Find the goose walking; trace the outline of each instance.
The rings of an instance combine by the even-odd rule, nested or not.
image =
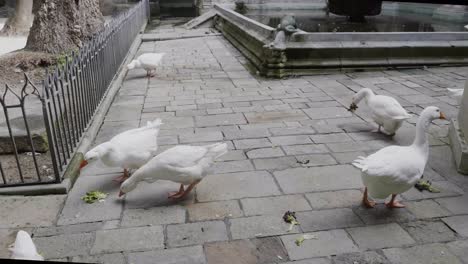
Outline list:
[[[115,136],[110,140],[99,145],[88,151],[84,156],[84,160],[81,162],[80,169],[97,160],[101,160],[104,165],[111,167],[119,167],[124,169],[123,175],[114,180],[118,182],[122,182],[129,177],[128,169],[138,169],[155,156],[158,148],[157,139],[160,127],[162,123],[160,119],[157,119],[152,122],[148,121],[146,126],[144,127],[128,130]]]
[[[22,230],[20,230],[17,234],[16,239],[13,245],[10,246],[9,250],[12,252],[11,259],[32,260],[36,260],[43,261],[44,257],[39,254],[32,240],[32,239],[28,233]]]
[[[365,188],[363,199],[363,204],[368,208],[374,207],[375,202],[369,199],[369,196],[373,198],[384,199],[391,195],[391,201],[385,204],[390,208],[400,208],[405,206],[395,199],[397,195],[407,191],[420,179],[422,175],[429,156],[429,144],[426,132],[432,120],[439,119],[445,119],[444,115],[437,107],[429,106],[423,110],[417,122],[415,139],[411,145],[407,146],[388,146],[367,157],[359,157],[351,164],[361,170],[361,175]]]
[[[138,183],[143,181],[151,183],[160,180],[166,180],[176,182],[181,184],[178,192],[169,193],[169,198],[173,198],[177,199],[185,197],[207,174],[209,168],[213,165],[214,160],[227,152],[227,143],[217,143],[212,145],[200,146],[193,146],[181,145],[173,147],[163,152],[152,159],[146,164],[133,173],[131,177],[122,183],[120,190],[119,197],[133,190],[137,187]],[[188,185],[187,190],[183,185]]]
[[[146,53],[141,55],[126,66],[130,70],[136,68],[142,68],[147,71],[147,77],[153,77],[156,75],[152,72],[155,71],[157,67],[161,65],[162,60],[165,55],[165,53]]]
[[[397,100],[389,96],[381,95],[375,95],[371,89],[367,88],[363,88],[357,93],[353,96],[349,111],[354,112],[358,108],[357,105],[360,101],[364,99],[366,104],[368,105],[371,110],[372,118],[378,125],[378,131],[391,136],[395,135],[396,131],[400,128],[404,120],[411,118],[412,116],[406,112],[406,110],[399,104]],[[381,129],[383,126],[383,130]]]

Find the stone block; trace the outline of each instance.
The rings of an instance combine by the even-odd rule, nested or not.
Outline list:
[[[364,251],[366,252],[354,253],[347,253],[343,254],[333,257],[333,263],[336,264],[358,264],[362,263],[363,264],[390,264],[390,263],[386,258],[386,257],[374,251]]]
[[[460,241],[456,241],[448,243],[446,245],[450,250],[452,252],[462,260],[467,260],[468,258],[468,240],[458,240]]]
[[[347,142],[354,141],[345,133],[334,133],[332,134],[319,134],[310,136],[314,143],[332,143],[343,142]]]
[[[402,247],[410,245],[416,243],[407,232],[396,223],[390,223],[392,224],[387,224],[370,226],[351,228],[347,230],[351,236],[361,249],[376,249],[392,247]],[[386,239],[382,239],[383,236]]]
[[[67,200],[58,220],[58,225],[66,225],[89,222],[119,219],[122,211],[122,199],[118,198],[119,185],[112,181],[112,180],[118,176],[117,174],[105,175],[87,177],[79,177],[75,183],[73,188],[68,195]],[[85,203],[81,198],[87,191],[98,190],[109,194],[103,202],[101,202],[90,204]]]
[[[251,150],[246,153],[249,159],[264,158],[279,157],[284,156],[284,155],[283,151],[279,148],[275,147],[276,148],[263,148]]]
[[[301,246],[296,246],[295,241],[301,235],[286,235],[281,237],[281,238],[291,260],[298,260],[317,257],[327,257],[331,255],[336,255],[346,253],[356,252],[360,250],[358,249],[345,231],[341,229],[325,231],[320,232],[308,233],[305,235],[311,235],[317,238],[305,240]]]
[[[213,173],[225,173],[238,172],[254,170],[254,168],[250,160],[239,160],[237,161],[232,161],[216,162],[212,168]]]
[[[189,221],[195,221],[212,220],[223,219],[226,217],[234,217],[232,218],[243,216],[243,214],[238,202],[239,201],[233,200],[228,201],[212,202],[201,203],[197,203],[193,204],[187,206]]]
[[[90,233],[84,233],[80,234],[70,234],[54,236],[42,237],[34,238],[34,242],[36,246],[38,252],[42,255],[47,259],[68,257],[88,254],[93,242],[94,238],[94,234]]]
[[[129,263],[148,264],[158,263],[159,264],[206,264],[205,256],[202,246],[198,245],[199,246],[184,247],[169,249],[151,251],[128,253],[128,259]]]
[[[463,195],[463,196],[447,198],[444,198],[436,199],[436,202],[443,206],[443,207],[448,209],[448,210],[454,214],[468,214],[468,195]]]
[[[466,215],[462,215],[458,216],[454,216],[448,217],[442,219],[449,227],[460,235],[464,237],[468,237],[468,216]]]
[[[182,224],[171,225],[167,226],[167,244],[171,247],[175,247],[193,245],[216,241],[224,241],[228,239],[225,223],[221,221],[205,221],[207,222],[202,222]]]
[[[388,144],[385,143],[381,141],[375,140],[376,141],[357,142],[352,142],[332,143],[328,143],[326,144],[329,149],[333,152],[347,152],[368,151],[375,151],[380,149],[388,145]]]
[[[271,175],[265,171],[256,171],[254,172],[245,172],[224,174],[212,175],[207,176],[197,187],[197,199],[200,201],[207,201],[228,200],[249,197],[261,197],[281,194]],[[229,185],[229,189],[225,187]]]
[[[311,154],[326,153],[329,151],[328,150],[324,144],[308,144],[304,145],[294,145],[282,146],[283,150],[285,151],[287,155],[294,155]]]
[[[352,117],[352,113],[347,110],[346,108],[342,107],[324,107],[320,108],[315,108],[305,109],[304,112],[312,119],[320,119],[339,118]]]
[[[294,167],[298,167],[299,165],[296,158],[294,157],[279,157],[279,158],[257,159],[253,160],[254,165],[257,170],[282,170]]]
[[[163,123],[161,127],[161,129],[173,129],[186,128],[190,128],[194,127],[194,122],[192,117],[168,117],[164,118],[161,119],[163,119]],[[154,119],[154,117],[151,118],[147,117],[150,119]]]
[[[273,111],[258,113],[245,113],[245,115],[249,123],[261,123],[278,122],[282,122],[286,121],[288,122],[295,121],[308,120],[309,118],[300,110],[283,110],[281,111]]]
[[[266,197],[258,198],[247,198],[241,200],[242,207],[246,216],[259,215],[274,215],[281,216],[287,211],[303,211],[311,209],[305,198],[301,195],[285,195],[283,196]]]
[[[107,254],[97,255],[89,256],[91,255],[76,256],[72,258],[72,262],[88,263],[111,264],[109,263],[116,264],[126,264],[125,256],[121,253],[114,253],[112,254]]]
[[[196,126],[201,127],[215,126],[222,125],[227,125],[246,124],[247,122],[243,114],[239,113],[235,114],[224,114],[218,115],[196,116],[195,118]]]
[[[406,205],[408,210],[414,215],[418,218],[430,218],[448,216],[452,214],[446,209],[442,207],[438,204],[432,200],[423,200],[421,201],[407,202]]]
[[[358,216],[354,214],[352,210],[348,208],[343,208],[341,209],[335,209],[315,211],[299,212],[296,215],[300,224],[301,228],[304,232],[319,231],[324,230],[344,228],[350,227],[354,227],[363,225],[363,223]]]
[[[124,210],[121,224],[123,227],[146,226],[169,224],[180,223],[184,223],[186,218],[185,207],[175,205],[173,206],[156,207],[144,209],[128,209]]]
[[[355,206],[360,204],[362,200],[362,195],[361,191],[357,190],[341,190],[343,191],[324,192],[310,193],[306,194],[306,197],[309,201],[313,209],[324,209],[333,208],[350,207]]]
[[[401,224],[408,232],[417,242],[424,243],[430,243],[451,241],[456,239],[454,232],[448,228],[445,224],[439,221],[431,222],[433,221],[417,221]]]
[[[198,133],[190,134],[183,134],[179,136],[180,142],[181,143],[183,144],[197,142],[204,142],[221,141],[223,140],[223,136],[221,132],[217,131],[211,131],[209,132]]]
[[[332,156],[341,164],[350,164],[360,156],[365,156],[367,155],[363,152],[357,151],[359,152],[352,152],[336,153],[332,153]]]
[[[257,139],[249,139],[237,140],[233,140],[233,142],[235,146],[236,149],[248,149],[263,148],[273,146],[267,138],[259,138]]]
[[[1,196],[0,199],[0,223],[0,228],[29,227],[51,226],[55,223],[57,215],[61,208],[66,196],[64,195],[51,195],[47,196]]]
[[[295,233],[299,232],[299,228],[295,225],[292,230],[288,232],[289,224],[284,222],[281,215],[266,215],[264,216],[255,216],[242,218],[238,218],[230,219],[230,228],[231,234],[233,239],[239,239],[261,237],[273,236],[285,234],[290,233]]]
[[[164,239],[163,228],[160,226],[151,226],[149,227],[138,227],[122,229],[102,230],[97,232],[94,244],[91,250],[91,254],[95,254],[110,253],[124,251],[141,251],[155,249],[164,247]]]
[[[401,208],[397,210],[389,210],[382,202],[381,204],[377,204],[374,208],[370,210],[362,206],[356,207],[354,208],[354,212],[367,224],[371,225],[376,224],[382,224],[396,222],[407,222],[416,220],[416,218],[409,210],[405,208]],[[361,202],[358,203],[361,204]]]
[[[43,116],[30,113],[28,113],[26,117],[32,138],[35,151],[43,153],[48,151],[49,148],[46,131],[44,123]],[[32,151],[32,147],[30,143],[23,116],[22,115],[9,119],[13,136],[15,140],[16,148],[19,153]],[[0,124],[0,154],[9,154],[14,153],[14,149],[7,126],[6,121]],[[4,115],[2,114],[0,121],[4,121]]]
[[[320,166],[333,165],[338,163],[336,161],[331,155],[327,154],[307,154],[309,155],[304,155],[296,156],[296,158],[301,164],[301,165],[305,167]]]
[[[243,160],[247,159],[247,158],[243,150],[230,150],[225,154],[217,159],[219,161],[228,161],[239,160]]]
[[[441,191],[438,193],[434,193],[426,191],[421,192],[415,188],[412,188],[406,192],[401,195],[406,199],[404,200],[417,200],[435,198],[443,197],[458,196],[464,193],[462,189],[454,183],[447,181],[433,181],[432,184],[435,188],[439,189]]]
[[[350,165],[336,165],[334,166],[328,166],[313,168],[293,168],[275,172],[274,175],[282,189],[286,193],[299,193],[321,191],[327,191],[358,188],[362,187],[360,172]]]
[[[243,129],[237,130],[225,131],[224,134],[226,139],[244,139],[261,138],[270,136],[270,134],[266,128],[259,128],[257,129]]]
[[[462,262],[454,255],[443,245],[439,244],[431,244],[427,245],[416,246],[409,248],[391,248],[383,250],[385,255],[392,263],[397,264],[407,264],[405,263],[420,264],[434,263],[443,264],[462,264]]]
[[[277,136],[296,135],[308,135],[315,134],[316,132],[313,128],[309,127],[288,127],[284,128],[271,128],[269,129],[272,134],[272,135]]]
[[[270,137],[270,142],[271,140],[272,144],[277,146],[280,145],[295,145],[312,143],[312,142],[309,137],[310,136],[304,135],[295,135],[291,136],[282,136]]]
[[[94,222],[92,223],[87,223],[71,225],[64,226],[60,226],[42,227],[35,228],[33,233],[35,238],[36,237],[49,236],[53,236],[67,234],[86,233],[91,232],[102,229],[104,225],[102,222]]]

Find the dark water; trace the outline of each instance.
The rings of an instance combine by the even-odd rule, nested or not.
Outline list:
[[[297,24],[300,29],[308,32],[449,32],[466,31],[463,26],[468,24],[468,17],[466,14],[464,20],[460,21],[453,21],[443,20],[432,16],[405,12],[387,12],[383,10],[381,15],[370,17],[366,17],[366,21],[363,23],[350,22],[348,18],[331,14],[327,15],[325,11],[319,10],[293,10],[279,11],[253,10],[244,15],[271,27],[276,28],[283,16],[288,14],[295,15]]]

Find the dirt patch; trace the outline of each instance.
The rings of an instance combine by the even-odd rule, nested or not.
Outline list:
[[[21,183],[21,179],[16,160],[14,155],[0,155],[0,161],[3,171],[4,176],[7,184]],[[31,153],[23,153],[18,155],[21,169],[24,180],[26,183],[31,182],[37,182],[38,178],[37,173]],[[54,180],[52,161],[49,153],[43,153],[35,156],[38,164],[39,172],[42,182],[49,182]],[[4,181],[0,171],[0,184],[4,184]]]
[[[46,69],[56,64],[58,60],[58,55],[20,50],[5,54],[0,57],[0,79],[1,91],[6,83],[16,92],[20,91],[24,84],[24,73],[26,73],[32,82],[36,85],[41,85],[42,81],[45,77]]]

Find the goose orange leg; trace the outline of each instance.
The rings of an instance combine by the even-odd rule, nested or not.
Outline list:
[[[173,195],[169,196],[169,198],[178,199],[182,198],[189,194],[190,192],[200,181],[196,181],[192,183],[191,183],[185,191],[181,187],[182,192],[181,193],[179,189],[179,193],[177,193]]]
[[[127,169],[124,169],[124,171],[123,175],[120,176],[112,180],[117,182],[119,183],[122,183],[123,182],[127,179],[129,178],[129,174]]]
[[[405,206],[405,205],[399,202],[395,199],[397,195],[396,194],[392,194],[391,200],[387,203],[385,203],[388,208],[404,208]]]
[[[176,197],[181,195],[184,191],[184,186],[185,185],[181,184],[178,192],[170,192],[168,196],[168,198],[176,198]]]
[[[368,195],[368,191],[367,187],[365,187],[362,203],[365,207],[369,208],[373,208],[375,206],[375,202],[371,200],[370,201]]]

